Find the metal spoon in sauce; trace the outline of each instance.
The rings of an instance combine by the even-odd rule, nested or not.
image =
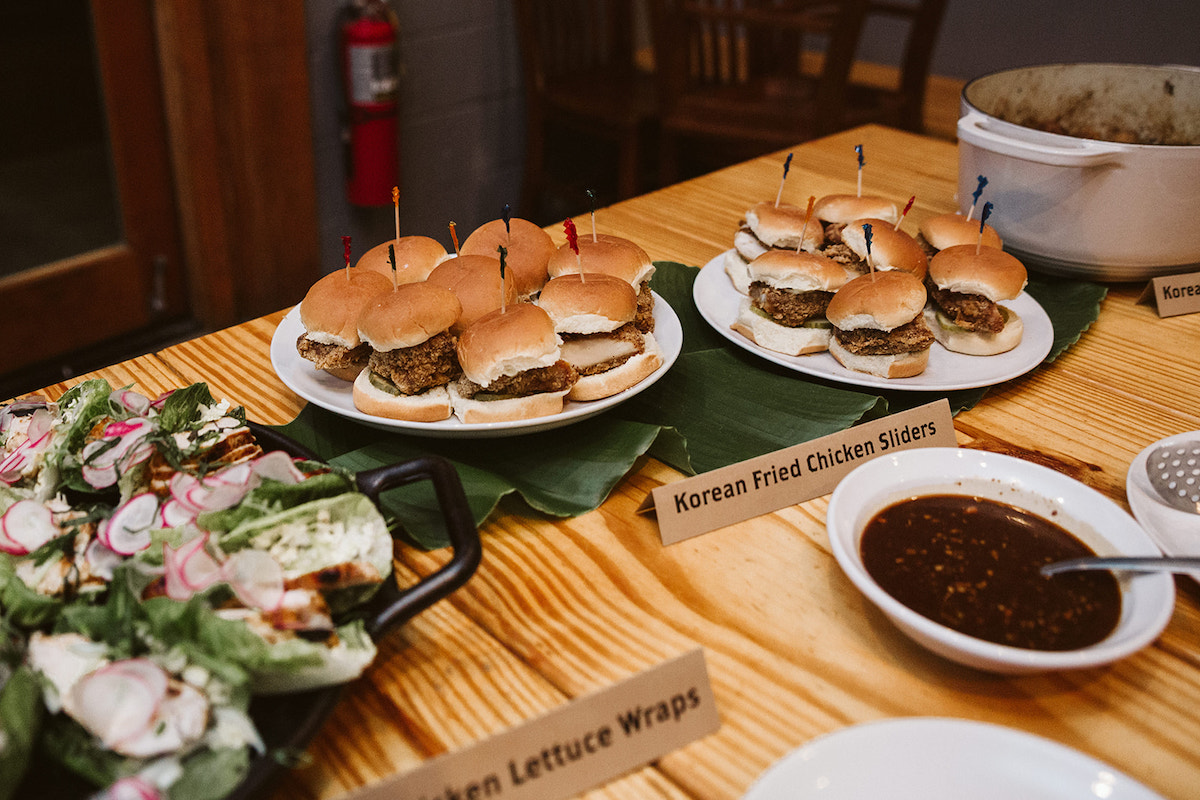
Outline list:
[[[1127,556],[1101,557],[1094,556],[1064,560],[1044,565],[1040,568],[1041,574],[1047,576],[1062,572],[1080,570],[1106,570],[1140,572],[1157,572],[1161,571],[1182,572],[1200,570],[1200,557]]]

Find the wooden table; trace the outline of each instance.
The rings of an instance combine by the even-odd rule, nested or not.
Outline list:
[[[1182,579],[1175,615],[1159,641],[1134,656],[1105,668],[1011,679],[973,671],[931,655],[896,631],[851,585],[834,563],[824,526],[825,497],[665,548],[652,519],[634,512],[650,490],[682,476],[654,460],[645,460],[593,514],[560,521],[539,520],[505,504],[483,525],[483,563],[469,585],[384,640],[375,668],[352,687],[310,750],[311,764],[284,777],[275,798],[338,798],[355,787],[410,769],[432,756],[466,745],[700,645],[704,648],[723,724],[719,732],[587,795],[591,798],[738,798],[769,764],[811,738],[860,722],[899,716],[950,716],[993,722],[1045,736],[1108,762],[1171,798],[1197,797],[1200,787],[1200,590]],[[1200,428],[1200,320],[1189,316],[1160,320],[1152,307],[1135,303],[1142,286],[1114,285],[1082,340],[1050,366],[992,389],[979,405],[955,418],[959,443],[1038,457],[1088,482],[1123,505],[1126,468],[1141,448],[1166,435]],[[775,197],[782,157],[758,159],[599,211],[600,228],[637,240],[653,258],[701,265],[730,246],[739,217],[752,203]],[[873,126],[797,146],[784,198],[802,206],[810,194],[855,191],[854,145],[862,142],[868,155],[864,191],[917,202],[905,227],[912,232],[923,217],[955,208],[955,145]],[[115,386],[130,383],[149,395],[195,381],[208,381],[214,394],[244,405],[251,418],[270,423],[288,422],[303,405],[272,372],[267,349],[282,312],[98,371]],[[445,552],[407,552],[401,575],[427,574],[445,560]]]

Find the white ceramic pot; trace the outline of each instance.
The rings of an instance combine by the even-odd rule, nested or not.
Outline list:
[[[959,152],[958,199],[964,212],[970,207],[980,174],[989,180],[979,204],[990,200],[995,206],[990,222],[1004,238],[1006,248],[1035,268],[1049,273],[1109,281],[1123,281],[1200,270],[1200,67],[1114,64],[1062,64],[1012,69],[975,78],[964,87],[958,128]],[[1173,140],[1178,144],[1153,144],[1106,141],[1108,129],[1136,135],[1143,141]],[[1064,121],[1070,134],[1038,129]]]

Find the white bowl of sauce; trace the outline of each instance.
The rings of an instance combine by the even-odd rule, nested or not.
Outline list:
[[[1113,501],[1064,474],[1017,458],[970,449],[926,448],[899,452],[864,463],[840,482],[829,502],[827,524],[835,559],[856,587],[907,635],[936,653],[967,666],[1000,673],[1025,673],[1099,666],[1127,656],[1154,641],[1170,619],[1174,606],[1174,583],[1170,574],[1070,573],[1045,579],[1037,571],[1042,563],[1076,555],[1157,555],[1160,551],[1132,517]]]

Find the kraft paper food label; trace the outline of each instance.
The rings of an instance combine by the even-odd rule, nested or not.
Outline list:
[[[654,489],[639,511],[655,510],[664,546],[833,492],[838,482],[855,467],[878,456],[912,448],[957,446],[948,400],[941,400],[807,442]]]
[[[1153,278],[1139,299],[1146,300],[1152,295],[1160,318],[1200,312],[1200,272],[1189,273]]]
[[[606,688],[581,697],[536,718],[464,748],[433,758],[411,772],[399,774],[350,793],[346,800],[436,800],[501,797],[511,800],[561,800],[598,787],[719,729],[720,723],[702,649],[698,648]]]

